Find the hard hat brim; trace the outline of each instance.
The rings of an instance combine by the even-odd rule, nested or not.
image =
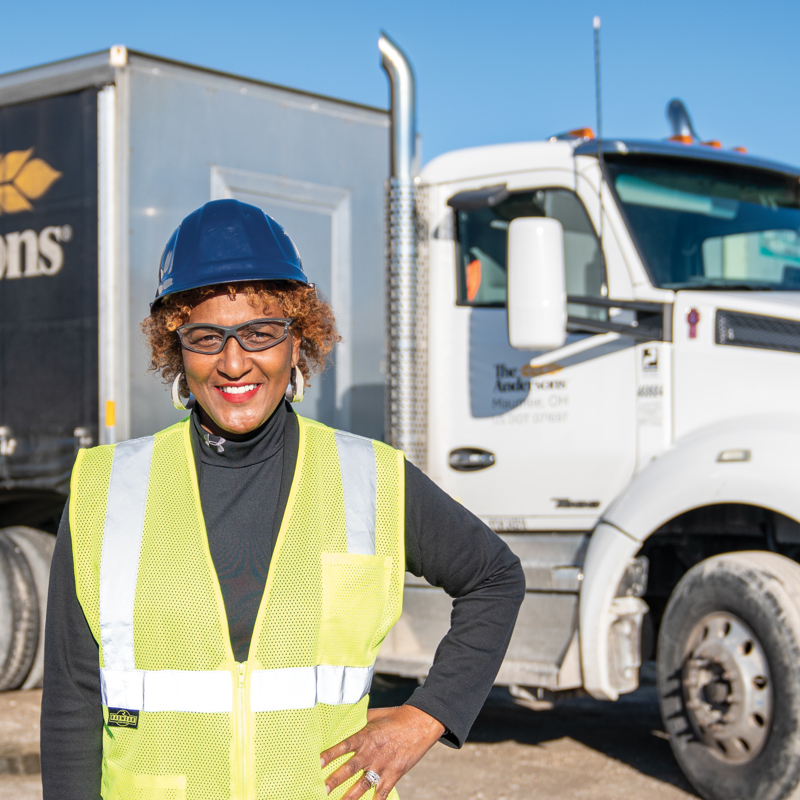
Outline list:
[[[150,305],[151,309],[155,308],[159,302],[169,295],[207,286],[218,286],[259,281],[292,281],[307,286],[313,286],[303,272],[290,263],[284,263],[285,270],[279,271],[275,269],[275,262],[271,263],[268,268],[263,263],[248,261],[235,261],[222,264],[216,264],[204,274],[196,272],[192,281],[175,281],[173,277],[166,278],[158,287],[155,300]],[[235,268],[237,277],[230,277]]]

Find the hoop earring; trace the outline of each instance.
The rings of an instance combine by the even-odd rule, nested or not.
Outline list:
[[[293,365],[291,373],[290,381],[285,392],[285,399],[291,403],[301,403],[304,395],[304,379],[301,370]]]
[[[183,373],[179,373],[174,380],[171,387],[171,396],[174,407],[178,410],[190,410],[195,405],[196,401],[193,395],[190,394],[185,405],[181,399],[179,385],[180,381],[183,376]]]

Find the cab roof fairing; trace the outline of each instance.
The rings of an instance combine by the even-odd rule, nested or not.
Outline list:
[[[727,164],[737,166],[760,169],[800,178],[800,168],[734,151],[701,145],[688,145],[666,141],[628,140],[602,140],[603,155],[651,155]],[[598,140],[590,140],[578,143],[574,150],[574,156],[598,156]]]
[[[574,157],[597,157],[598,140],[576,140],[538,141],[498,144],[457,150],[435,157],[421,170],[420,179],[423,184],[434,184],[478,180],[482,178],[541,169],[574,169]],[[800,168],[746,154],[700,145],[687,145],[665,141],[629,140],[603,140],[604,153],[661,156],[727,164],[771,171],[800,179]]]

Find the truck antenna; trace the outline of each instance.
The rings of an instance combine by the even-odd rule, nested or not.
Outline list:
[[[604,213],[603,202],[604,165],[603,150],[601,104],[600,61],[599,35],[601,23],[600,16],[593,17],[594,43],[596,111],[598,156],[600,171],[599,194],[600,210],[599,231],[600,247],[602,252],[604,224],[603,219]]]

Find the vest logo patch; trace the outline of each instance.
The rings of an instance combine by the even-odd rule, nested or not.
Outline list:
[[[138,728],[139,714],[139,710],[130,710],[122,708],[109,708],[109,712],[108,727]]]

